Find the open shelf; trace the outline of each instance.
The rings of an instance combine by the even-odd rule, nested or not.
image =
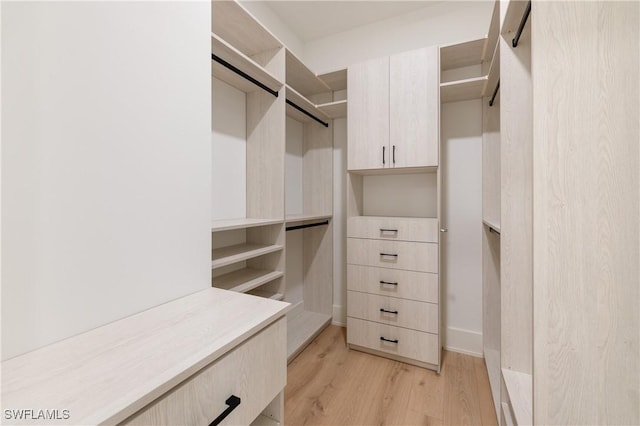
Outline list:
[[[217,232],[238,229],[244,229],[254,227],[270,225],[283,223],[283,219],[271,219],[249,218],[238,218],[236,219],[232,219],[216,220],[212,222],[211,228],[212,232]]]
[[[283,250],[283,245],[240,244],[236,244],[238,245],[229,246],[213,250],[212,257],[212,269],[215,269],[242,261],[250,259],[274,252]]]
[[[269,299],[282,301],[284,298],[284,294],[283,294],[279,292],[270,291],[262,288],[256,288],[252,290],[245,293],[260,297]]]
[[[263,285],[283,276],[285,274],[281,271],[274,271],[259,269],[246,268],[228,273],[214,278],[214,287],[232,291],[244,293],[252,290]]]
[[[301,94],[306,97],[321,93],[329,92],[332,90],[324,81],[319,78],[296,57],[292,52],[287,49],[285,61],[286,65],[286,84],[296,90]]]
[[[488,79],[487,76],[481,76],[462,80],[449,82],[440,84],[440,94],[442,103],[461,101],[481,98],[484,94]]]
[[[443,46],[440,48],[441,66],[442,71],[446,70],[481,64],[485,60],[486,52],[487,38],[483,36],[483,38],[466,42]]]
[[[290,361],[306,347],[331,321],[331,315],[322,314],[304,310],[297,310],[297,312],[291,311],[287,316],[287,328],[288,332],[287,341],[287,353],[288,361]]]
[[[532,375],[503,368],[502,375],[507,391],[510,403],[517,425],[532,425]]]
[[[278,79],[260,65],[215,34],[211,32],[211,45],[212,53],[221,59],[264,85],[270,89],[277,92],[284,85]],[[225,66],[212,59],[212,72],[213,76],[244,92],[252,92],[261,88]]]
[[[332,91],[336,91],[343,90],[347,89],[347,69],[340,70],[329,72],[318,75],[318,77],[324,81],[331,89]]]
[[[321,111],[331,118],[331,119],[342,118],[347,116],[347,100],[340,100],[342,101],[337,101],[316,105],[317,109]]]
[[[321,111],[309,100],[287,84],[285,88],[286,99],[322,121],[325,122],[330,119],[325,113]],[[316,122],[312,118],[298,110],[287,103],[286,110],[286,115],[297,121],[305,123],[308,122]]]
[[[290,224],[302,222],[304,221],[315,220],[331,219],[333,214],[290,214],[292,215],[287,215],[285,221],[287,225]]]
[[[246,55],[251,56],[283,47],[283,44],[240,4],[236,1],[211,1],[212,21],[212,31],[224,40]]]

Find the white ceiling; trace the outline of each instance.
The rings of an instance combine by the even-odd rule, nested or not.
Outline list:
[[[265,1],[264,3],[305,43],[311,40],[342,32],[353,28],[411,12],[428,6],[438,2],[430,1],[342,1],[318,0],[306,0],[304,1]]]

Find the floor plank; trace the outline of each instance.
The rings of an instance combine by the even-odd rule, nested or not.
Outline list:
[[[443,357],[443,366],[440,376],[433,371],[347,349],[345,328],[330,325],[288,366],[288,384],[285,390],[285,425],[445,425],[452,424],[497,425],[486,370],[482,359],[446,351]]]

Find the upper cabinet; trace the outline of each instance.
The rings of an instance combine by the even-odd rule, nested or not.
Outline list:
[[[437,47],[429,47],[369,61],[350,66],[348,70],[349,101],[348,106],[348,141],[349,147],[348,170],[363,170],[412,167],[432,167],[438,165],[439,115],[439,53]]]

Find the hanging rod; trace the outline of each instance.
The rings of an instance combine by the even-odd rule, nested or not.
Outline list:
[[[492,227],[490,225],[489,227],[489,231],[490,233],[494,233],[498,235],[499,237],[500,235],[500,231],[498,231]]]
[[[244,72],[221,58],[216,55],[212,53],[212,59],[225,67],[239,75],[257,86],[271,94],[275,97],[278,97],[278,92],[273,90],[254,78]]]
[[[489,107],[493,106],[495,98],[496,98],[500,85],[500,80],[498,80],[496,86],[494,90],[491,98],[489,102]]]
[[[293,226],[286,227],[286,231],[296,230],[301,229],[307,228],[320,226],[324,225],[328,225],[329,221],[325,220],[326,221],[309,224],[308,224]]]
[[[299,111],[313,119],[319,123],[326,127],[328,127],[328,123],[321,120],[312,114],[302,108],[293,102],[288,99],[286,99],[286,103],[297,109]]]
[[[523,16],[516,34],[512,41],[512,45],[514,48],[517,47],[520,37],[531,11],[531,2],[530,0],[527,4],[524,15]]]

